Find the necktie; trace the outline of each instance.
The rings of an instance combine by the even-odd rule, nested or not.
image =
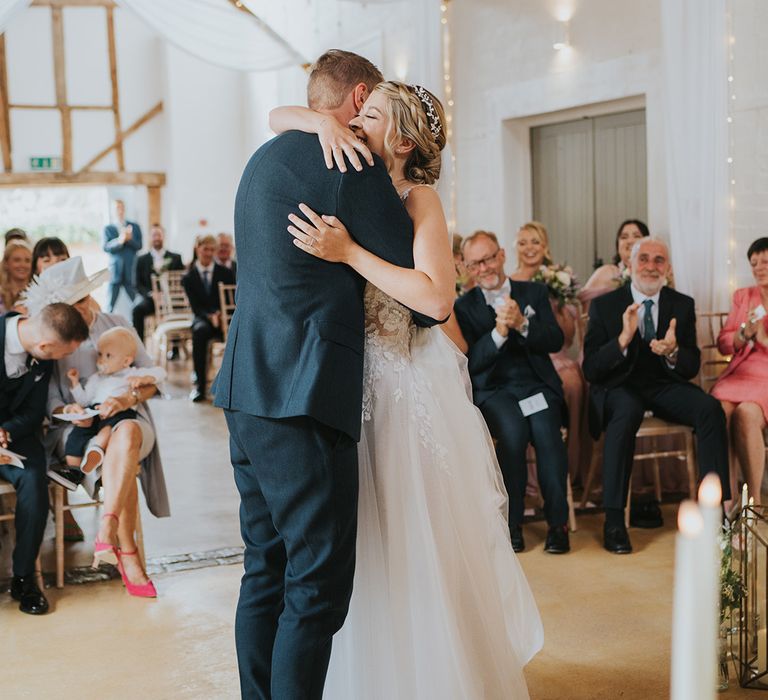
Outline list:
[[[655,337],[656,333],[653,321],[652,313],[652,309],[654,302],[652,299],[647,299],[642,302],[645,308],[643,324],[643,339],[649,344]]]
[[[210,281],[209,277],[210,273],[208,270],[204,270],[203,273],[203,280],[206,293],[210,292]]]

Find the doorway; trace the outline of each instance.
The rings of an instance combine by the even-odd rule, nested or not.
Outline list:
[[[556,262],[566,262],[571,265],[582,283],[586,281],[594,268],[604,262],[610,262],[615,254],[615,235],[621,221],[631,217],[647,221],[647,180],[645,110],[640,109],[608,115],[591,117],[531,128],[532,191],[534,219],[543,222],[550,235],[550,243]]]

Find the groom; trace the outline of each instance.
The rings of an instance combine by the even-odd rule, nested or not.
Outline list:
[[[348,609],[354,574],[358,484],[356,441],[360,435],[363,366],[364,280],[349,267],[321,261],[296,249],[287,230],[289,213],[300,215],[298,204],[303,201],[315,210],[339,217],[362,246],[398,266],[412,267],[413,226],[380,159],[360,172],[327,170],[317,136],[294,131],[273,138],[252,156],[242,176],[235,203],[235,236],[239,259],[237,304],[215,390],[215,405],[225,409],[235,481],[241,496],[241,533],[247,546],[235,627],[242,696],[249,699],[320,700],[335,632],[341,628]],[[382,75],[368,60],[351,53],[332,49],[316,61],[308,82],[308,106],[347,126]],[[420,325],[434,325],[433,319],[415,318]]]

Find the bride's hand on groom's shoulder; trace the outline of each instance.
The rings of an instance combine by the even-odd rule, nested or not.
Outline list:
[[[328,116],[319,123],[318,136],[323,151],[326,167],[331,170],[334,166],[334,162],[341,172],[347,172],[346,157],[357,171],[362,171],[361,156],[369,165],[373,166],[373,159],[370,151],[366,145],[358,139],[352,130],[342,125],[332,116]]]
[[[293,243],[302,250],[314,256],[330,262],[336,262],[347,263],[356,245],[343,223],[334,216],[319,215],[306,205],[302,203],[299,208],[309,222],[293,214],[288,215],[292,225],[288,225],[288,230],[294,237]]]

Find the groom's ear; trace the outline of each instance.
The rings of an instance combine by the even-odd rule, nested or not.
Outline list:
[[[364,83],[358,83],[353,90],[353,100],[356,113],[359,113],[369,94],[367,85]]]

